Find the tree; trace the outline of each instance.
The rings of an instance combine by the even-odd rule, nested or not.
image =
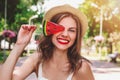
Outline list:
[[[30,9],[32,7],[30,6],[37,5],[37,3],[38,1],[42,3],[44,1],[42,0],[7,0],[7,28],[5,29],[8,29],[13,30],[17,32],[21,24],[28,24],[28,21],[31,16],[36,14],[37,12],[38,11],[34,11]],[[5,4],[5,0],[0,0],[0,5],[1,3],[0,8],[0,12],[1,10],[0,15],[0,23],[3,23],[0,25],[0,29],[1,31],[4,30],[4,25],[3,27],[4,23],[4,19],[5,13],[4,14]]]
[[[89,23],[89,27],[87,36],[94,36],[99,34],[100,22],[99,24],[100,14],[100,10],[97,8],[92,6],[91,4],[93,3],[100,7],[103,7],[104,14],[103,15],[103,30],[102,28],[103,32],[103,35],[106,36],[111,32],[118,31],[120,31],[120,28],[117,26],[120,26],[119,22],[120,20],[120,16],[119,18],[120,13],[117,13],[116,15],[115,10],[118,9],[119,11],[119,7],[115,6],[119,3],[119,0],[114,1],[116,0],[86,0],[84,4],[80,5],[80,9],[87,15]]]
[[[5,19],[5,1],[7,2],[6,9],[7,7],[7,18],[6,16],[7,22],[7,29],[10,29],[11,24],[14,22],[14,18],[16,7],[17,3],[18,5],[19,0],[4,0],[0,0],[0,23],[3,25],[0,25],[0,29],[1,31],[5,29],[4,28],[5,22],[2,21]],[[8,25],[9,23],[9,27]]]
[[[93,39],[91,39],[91,43],[88,43],[92,45],[93,44],[91,44],[94,39],[95,35],[96,36],[100,34],[100,16],[101,16],[100,12],[100,8],[102,8],[103,12],[102,16],[103,18],[102,23],[103,21],[102,26],[102,37],[103,35],[105,39],[104,40],[102,44],[104,45],[102,46],[106,46],[109,50],[108,52],[112,52],[112,43],[114,43],[114,39],[113,42],[110,42],[107,40],[110,35],[110,33],[117,32],[119,32],[120,30],[120,22],[119,24],[120,20],[120,16],[119,9],[120,11],[120,6],[119,4],[120,0],[87,0],[83,3],[85,4],[80,5],[79,9],[84,12],[87,16],[88,18],[89,26],[88,31],[84,38],[85,40],[83,41],[87,41],[84,43],[87,43],[88,39],[92,37]],[[94,6],[92,6],[92,4],[97,4]]]
[[[40,8],[42,5],[43,3],[44,5],[44,1],[42,0],[7,0],[7,7],[6,5],[7,9],[7,23],[6,30],[11,30],[15,32],[16,33],[17,33],[19,29],[22,24],[28,24],[29,22],[30,17],[37,14],[38,10],[39,9],[35,10],[30,8],[33,6],[37,6],[39,1],[40,4],[41,2]],[[4,29],[5,22],[4,15],[5,15],[4,11],[5,5],[5,0],[0,0],[0,5],[1,3],[0,8],[0,12],[1,10],[0,15],[0,30],[1,34],[2,32],[5,28]],[[43,12],[38,15],[38,19],[34,20],[32,20],[37,26],[41,26],[40,25],[42,21],[41,21],[43,17],[44,12]],[[8,40],[10,44],[11,43],[14,42],[12,41],[17,42],[13,40],[17,40],[15,39],[12,39]],[[0,41],[1,40],[5,37],[0,37]],[[40,30],[37,30],[37,32],[41,32],[41,28]]]

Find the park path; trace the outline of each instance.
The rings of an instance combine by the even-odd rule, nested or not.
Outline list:
[[[118,66],[114,63],[112,63],[104,61],[90,59],[92,63],[92,67],[91,65],[93,73],[95,77],[95,80],[120,80],[120,67]],[[29,76],[27,76],[29,77],[24,80],[37,80],[35,73],[33,73]],[[24,61],[27,57],[21,57],[18,62],[16,66],[20,66]]]
[[[92,68],[94,76],[95,76],[95,80],[120,80],[120,67],[119,67],[114,63],[106,62],[104,61],[94,60],[92,61],[93,65]]]

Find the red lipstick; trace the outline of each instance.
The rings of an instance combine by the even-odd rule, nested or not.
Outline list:
[[[69,40],[62,38],[58,38],[57,41],[61,44],[68,44],[69,42]]]

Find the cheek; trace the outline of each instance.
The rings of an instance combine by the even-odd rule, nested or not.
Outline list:
[[[59,37],[60,33],[60,32],[57,33],[52,36],[52,42],[56,41],[58,35]]]
[[[72,34],[74,35],[69,35],[71,36],[71,40],[74,41],[75,41],[76,37],[76,34]]]
[[[76,35],[71,35],[71,45],[73,45],[76,39]]]
[[[57,42],[56,37],[56,35],[53,35],[52,38],[52,43],[55,44]]]

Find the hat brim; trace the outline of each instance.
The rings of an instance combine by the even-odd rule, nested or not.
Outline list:
[[[82,29],[82,37],[84,35],[87,29],[88,25],[87,17],[78,9],[75,8],[69,5],[60,5],[62,6],[58,6],[54,7],[47,11],[47,12],[44,17],[44,19],[50,21],[53,16],[59,13],[68,12],[78,17],[80,21]]]

